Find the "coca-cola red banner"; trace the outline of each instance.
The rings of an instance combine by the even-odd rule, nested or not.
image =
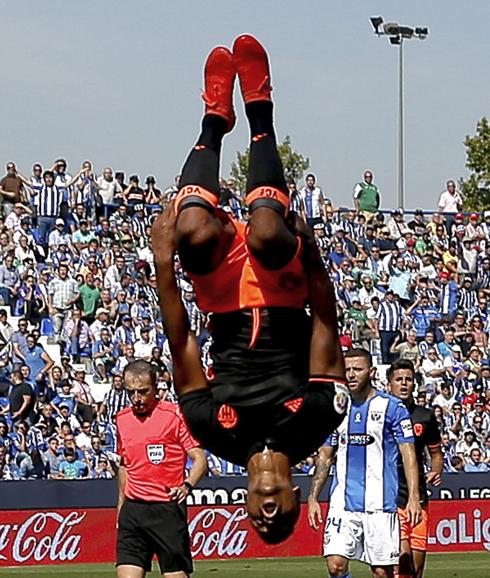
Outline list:
[[[115,509],[86,509],[81,510],[31,511],[3,511],[0,527],[0,566],[12,566],[45,564],[113,562],[115,549]],[[246,517],[246,508],[241,505],[207,506],[194,506],[189,508],[189,524],[193,556],[197,559],[273,557],[321,555],[322,531],[315,532],[307,525],[307,505],[303,504],[300,518],[293,536],[281,544],[272,546],[264,544],[252,529]],[[486,500],[456,500],[450,502],[436,501],[430,502],[429,550],[434,551],[490,551],[490,502]]]

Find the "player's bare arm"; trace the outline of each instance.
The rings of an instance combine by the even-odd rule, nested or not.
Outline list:
[[[322,261],[318,247],[315,241],[311,229],[298,217],[295,224],[296,229],[301,236],[304,250],[303,259],[308,278],[310,301],[312,311],[313,327],[310,351],[310,375],[328,375],[345,381],[345,365],[338,334],[338,324],[336,312],[334,290],[327,272]]]
[[[152,228],[152,248],[154,253],[158,290],[160,298],[160,307],[174,365],[174,382],[176,391],[179,396],[192,391],[207,388],[206,379],[201,364],[200,354],[198,345],[190,329],[186,312],[181,300],[174,273],[175,234],[176,216],[173,201],[155,222]]]
[[[323,522],[323,518],[320,505],[318,501],[319,496],[326,483],[335,453],[335,448],[330,446],[322,446],[318,452],[315,463],[315,473],[313,477],[308,500],[308,521],[310,526],[317,531]]]
[[[399,447],[402,458],[404,471],[406,477],[409,496],[407,504],[407,509],[410,519],[410,523],[415,526],[421,521],[421,511],[417,461],[414,443],[401,443]]]
[[[427,483],[437,486],[442,485],[443,458],[442,450],[440,445],[434,446],[428,446],[431,462],[431,471],[427,473],[426,478]]]

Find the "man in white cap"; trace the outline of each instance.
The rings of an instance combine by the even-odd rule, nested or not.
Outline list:
[[[90,326],[90,330],[96,342],[100,339],[101,330],[104,328],[110,329],[108,325],[109,317],[109,312],[106,308],[99,307],[95,313],[95,320]]]
[[[22,203],[18,202],[14,204],[12,212],[5,218],[5,226],[7,230],[12,232],[16,230],[20,225],[22,218],[28,214],[32,216],[32,209]]]
[[[64,230],[65,226],[65,221],[61,218],[57,218],[55,222],[55,228],[49,233],[48,240],[49,251],[56,251],[61,244],[65,244],[69,247],[71,247],[71,235]]]

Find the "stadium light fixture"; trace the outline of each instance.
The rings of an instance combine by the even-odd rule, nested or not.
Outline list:
[[[371,23],[377,36],[387,36],[391,45],[399,46],[399,92],[398,96],[399,114],[398,139],[398,204],[400,209],[404,209],[405,200],[404,197],[404,83],[403,60],[403,45],[405,40],[409,40],[415,38],[421,40],[426,39],[429,34],[429,29],[426,27],[417,27],[413,28],[409,26],[400,25],[396,22],[388,22],[384,23],[384,19],[380,16],[370,18]]]
[[[376,34],[380,35],[379,28],[383,22],[383,18],[381,17],[371,17],[370,20],[373,26],[375,33]]]

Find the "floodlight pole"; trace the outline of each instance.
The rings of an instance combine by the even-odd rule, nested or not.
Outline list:
[[[398,152],[399,156],[398,161],[398,204],[400,209],[404,210],[404,130],[404,81],[403,58],[403,51],[404,39],[401,37],[399,47],[399,117]]]
[[[405,202],[404,183],[404,71],[403,50],[404,40],[415,38],[422,40],[428,36],[429,32],[428,28],[413,28],[406,26],[401,26],[397,23],[387,23],[383,25],[383,17],[371,17],[371,23],[377,36],[388,36],[392,45],[399,45],[399,75],[398,82],[399,86],[398,103],[399,107],[398,144],[398,205],[400,209],[404,209]]]

